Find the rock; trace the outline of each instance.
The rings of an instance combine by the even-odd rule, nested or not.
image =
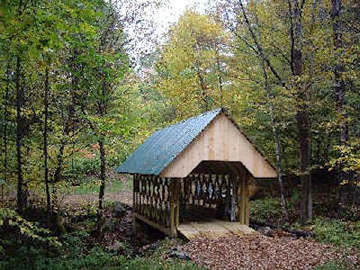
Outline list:
[[[143,251],[154,251],[158,248],[159,244],[159,242],[154,242],[154,243],[145,245],[140,249]]]
[[[190,259],[189,255],[185,252],[181,251],[172,251],[169,253],[169,257],[172,258],[177,258],[183,260],[190,260]]]
[[[259,226],[257,230],[261,233],[265,235],[270,236],[272,231],[270,227],[267,226],[263,227]]]
[[[116,201],[115,204],[113,212],[115,217],[121,218],[121,217],[125,216],[126,212],[126,206],[122,203],[118,201]]]

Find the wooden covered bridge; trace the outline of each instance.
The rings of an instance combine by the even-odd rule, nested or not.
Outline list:
[[[133,203],[134,217],[160,230],[169,235],[174,236],[179,232],[189,238],[201,232],[201,228],[212,227],[216,230],[216,225],[234,232],[237,228],[245,232],[249,223],[249,183],[252,178],[274,178],[278,175],[274,168],[249,140],[230,116],[222,109],[217,109],[185,120],[156,132],[145,141],[124,163],[117,168],[117,173],[133,174]]]

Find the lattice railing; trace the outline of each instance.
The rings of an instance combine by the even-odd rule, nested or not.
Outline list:
[[[194,218],[193,214],[200,214],[201,209],[215,213],[216,217],[224,217],[229,218],[234,221],[238,215],[238,201],[239,182],[237,177],[226,175],[197,174],[181,179],[162,178],[157,176],[134,175],[134,187],[133,207],[136,213],[157,224],[162,228],[171,230],[179,224],[179,219],[184,220]],[[190,208],[195,209],[195,213],[190,213]]]
[[[236,193],[238,185],[238,181],[234,176],[226,175],[198,174],[194,175],[190,175],[182,181],[181,185],[180,202],[182,206],[181,212],[185,211],[183,207],[187,205],[193,207],[212,208],[217,210],[218,215],[227,216],[232,220],[236,220],[237,202],[237,198]]]
[[[162,178],[155,176],[136,175],[134,178],[134,192],[133,205],[135,212],[143,216],[156,223],[165,227],[169,227],[170,225],[170,179],[166,178]]]
[[[196,175],[191,175],[183,180],[181,186],[181,199],[188,204],[192,205],[196,205],[208,207],[215,207],[219,204],[228,201],[230,201],[236,189],[236,182],[233,178],[228,175],[219,175],[200,174]]]

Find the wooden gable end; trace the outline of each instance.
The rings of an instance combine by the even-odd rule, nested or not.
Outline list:
[[[196,138],[192,143],[169,164],[161,173],[161,177],[183,178],[190,174],[197,165],[202,161],[224,161],[239,162],[256,178],[273,178],[277,177],[277,172],[265,158],[261,154],[256,148],[236,126],[224,113],[220,113]]]

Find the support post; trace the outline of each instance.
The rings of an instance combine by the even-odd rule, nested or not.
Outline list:
[[[179,199],[180,189],[179,185],[180,183],[180,179],[176,178],[177,179],[173,178],[170,184],[170,235],[172,237],[176,237],[177,235],[177,228],[179,224]]]
[[[238,194],[240,194],[240,199],[238,196],[238,204],[239,218],[240,224],[249,225],[249,178],[251,177],[249,173],[245,171],[240,174],[239,179],[239,183]]]
[[[137,180],[138,182],[137,174],[134,174],[133,177],[133,210],[132,208],[133,214],[133,220],[132,225],[133,233],[136,234],[136,219],[135,215],[136,209],[136,203],[137,205],[136,197],[135,193],[139,191],[135,188],[138,186]]]
[[[177,179],[176,184],[176,190],[175,188],[176,194],[176,206],[175,219],[175,223],[176,229],[177,229],[179,225],[180,211],[180,204],[181,182],[179,181],[183,181],[183,178],[179,178],[181,179]]]
[[[249,226],[249,210],[250,206],[249,189],[249,185],[251,177],[250,173],[247,173],[245,179],[245,195],[246,193],[245,202],[245,216],[244,220],[246,225]]]

